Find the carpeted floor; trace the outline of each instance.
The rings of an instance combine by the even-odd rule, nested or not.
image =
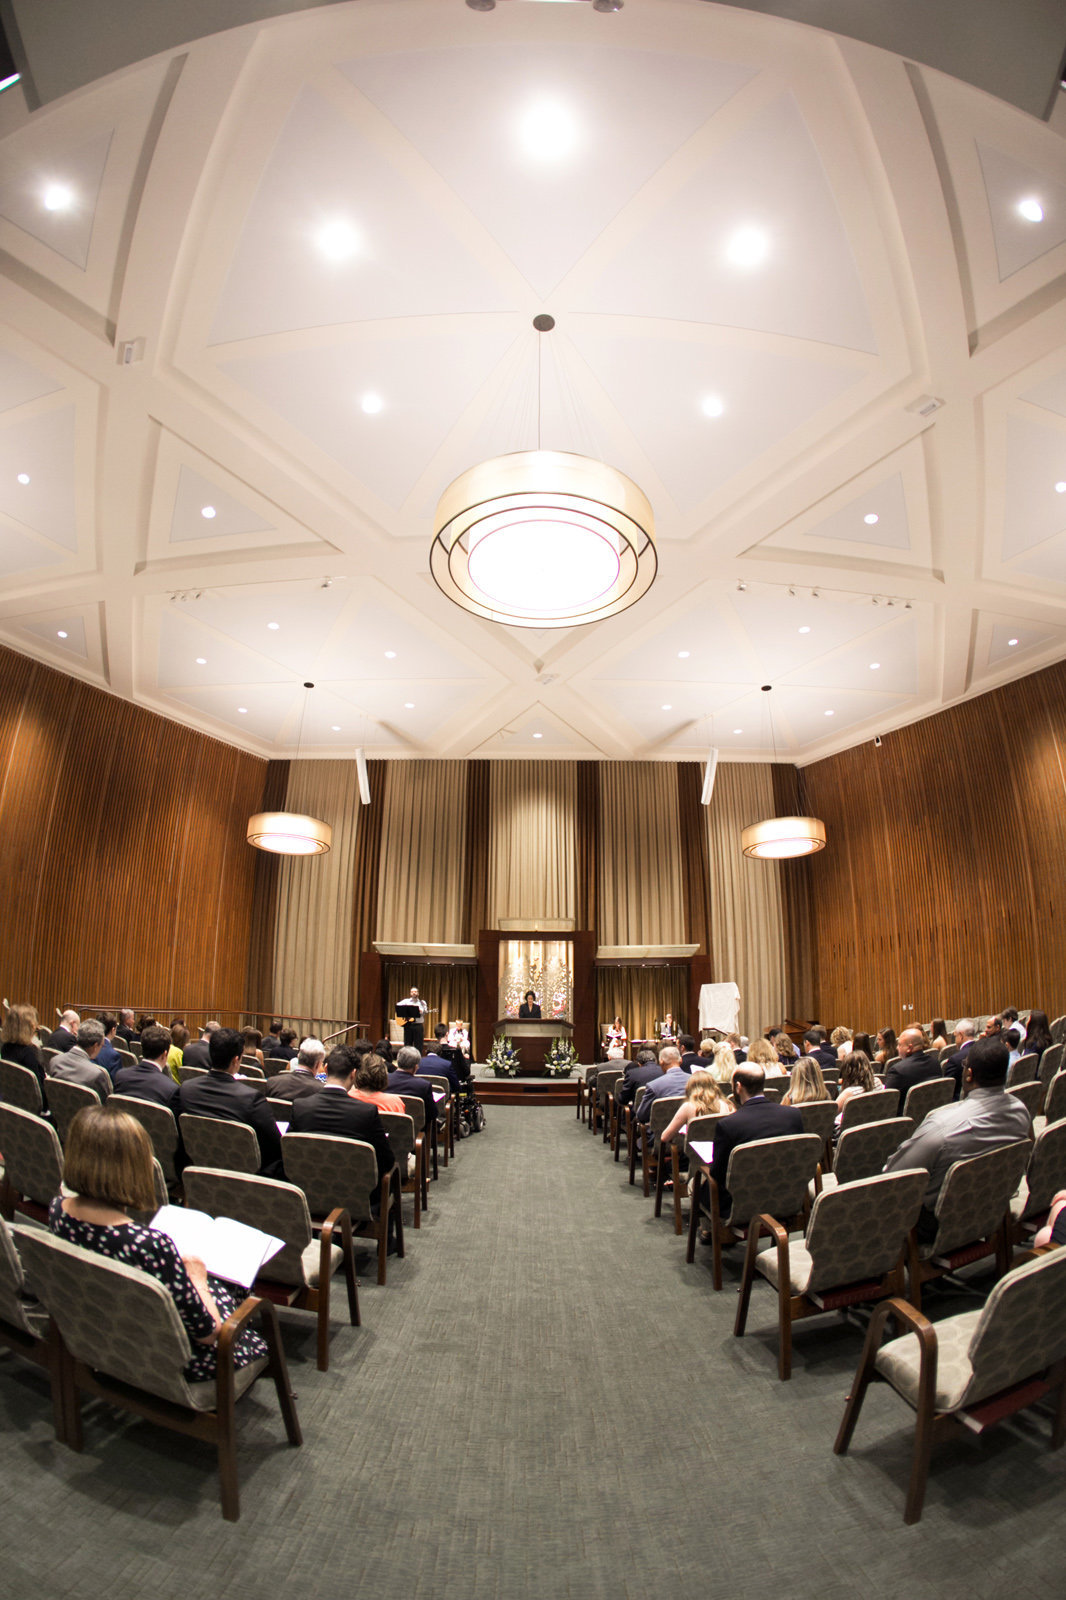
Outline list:
[[[909,1600],[1061,1597],[1066,1550],[1062,1514],[1066,1453],[1049,1454],[1046,1424],[1028,1415],[977,1442],[961,1437],[936,1454],[923,1522],[913,1530],[901,1523],[911,1437],[906,1408],[882,1387],[870,1392],[850,1457],[837,1460],[830,1447],[861,1342],[856,1330],[825,1318],[797,1329],[792,1382],[776,1379],[775,1308],[768,1288],[756,1286],[746,1339],[731,1336],[739,1262],[728,1260],[724,1292],[714,1295],[705,1261],[686,1267],[683,1244],[568,1109],[490,1108],[488,1130],[465,1142],[431,1194],[431,1212],[380,1290],[367,1264],[360,1276],[364,1328],[334,1322],[330,1373],[315,1371],[312,1318],[286,1313],[285,1337],[306,1443],[287,1449],[271,1391],[261,1384],[240,1408],[242,1520],[234,1527],[220,1520],[210,1452],[93,1404],[86,1407],[86,1449],[80,1457],[54,1443],[42,1376],[11,1358],[0,1360],[0,1461],[5,1495],[0,1537],[0,1594],[7,1600],[89,1600],[116,1595],[153,1600],[215,1600],[244,1591],[322,1600],[389,1594],[411,1600],[608,1600],[687,1596],[756,1600],[834,1600],[904,1591]],[[974,1303],[951,1293],[929,1303],[934,1317]]]

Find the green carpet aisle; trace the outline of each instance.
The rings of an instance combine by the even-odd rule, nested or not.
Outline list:
[[[826,1321],[797,1329],[793,1382],[776,1381],[773,1298],[756,1287],[747,1338],[732,1338],[737,1265],[728,1261],[724,1293],[714,1296],[705,1264],[684,1265],[684,1247],[568,1109],[490,1109],[487,1132],[465,1142],[431,1194],[431,1212],[380,1290],[365,1264],[360,1279],[364,1328],[334,1322],[330,1373],[315,1371],[312,1318],[285,1317],[285,1338],[306,1444],[288,1450],[266,1385],[239,1407],[242,1521],[231,1528],[219,1516],[211,1456],[204,1448],[88,1405],[84,1456],[54,1445],[42,1376],[12,1359],[0,1360],[0,1461],[6,1502],[0,1532],[4,1600],[217,1600],[240,1593],[332,1600],[387,1595],[416,1600],[645,1600],[678,1596],[740,1600],[837,1600],[904,1589],[909,1600],[1061,1596],[1066,1544],[1062,1515],[1066,1454],[1049,1455],[1044,1426],[1026,1418],[976,1444],[951,1441],[935,1457],[923,1523],[908,1531],[901,1522],[911,1434],[904,1405],[880,1389],[869,1396],[850,1459],[836,1461],[830,1446],[861,1344],[857,1333]],[[933,1314],[972,1304],[940,1298]]]

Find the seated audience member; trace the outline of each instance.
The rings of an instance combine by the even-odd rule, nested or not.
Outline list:
[[[838,1026],[831,1031],[830,1038],[830,1045],[837,1055],[838,1060],[851,1051],[853,1034],[851,1030],[843,1026]]]
[[[698,1052],[694,1037],[689,1034],[683,1034],[678,1041],[681,1052],[681,1064],[686,1072],[692,1072],[697,1066],[701,1065],[701,1058]]]
[[[830,1095],[819,1064],[813,1057],[809,1056],[796,1064],[792,1071],[789,1089],[780,1102],[784,1105],[797,1105],[803,1103],[829,1101]]]
[[[628,1045],[628,1035],[620,1016],[616,1016],[613,1022],[606,1031],[606,1038],[605,1042],[608,1049],[613,1045],[620,1045],[623,1050],[623,1055]]]
[[[1028,1112],[1019,1098],[1005,1090],[1009,1054],[1005,1043],[996,1038],[979,1039],[968,1052],[963,1069],[963,1098],[930,1112],[884,1165],[884,1172],[923,1167],[930,1174],[916,1233],[920,1242],[929,1242],[936,1234],[935,1204],[946,1174],[953,1163],[1030,1137],[1031,1125]]]
[[[924,1031],[918,1026],[907,1028],[899,1037],[898,1044],[899,1060],[885,1071],[883,1082],[886,1089],[899,1090],[901,1111],[907,1091],[916,1084],[942,1076],[938,1055],[928,1048]]]
[[[461,1091],[461,1082],[451,1061],[440,1054],[440,1048],[447,1036],[447,1025],[438,1022],[434,1030],[434,1049],[423,1058],[417,1070],[424,1076],[440,1076],[447,1079],[452,1094],[458,1095]]]
[[[749,1063],[736,1069],[731,1089],[739,1107],[734,1115],[723,1119],[716,1128],[711,1174],[718,1188],[720,1209],[723,1216],[727,1216],[732,1202],[725,1184],[730,1154],[739,1145],[757,1140],[804,1133],[801,1114],[798,1109],[767,1101],[763,1093],[764,1077],[762,1069]]]
[[[637,1091],[657,1079],[661,1071],[655,1051],[649,1048],[639,1051],[635,1062],[629,1062],[625,1065],[622,1078],[616,1085],[615,1094],[616,1104],[627,1105],[634,1101]]]
[[[209,1042],[211,1037],[221,1026],[217,1020],[211,1020],[206,1022],[198,1040],[188,1042],[182,1049],[182,1066],[193,1066],[206,1070],[210,1070],[210,1061]]]
[[[763,1037],[751,1042],[747,1057],[747,1064],[762,1067],[766,1079],[776,1079],[787,1076],[787,1071],[773,1045]]]
[[[898,1053],[897,1037],[894,1030],[890,1027],[879,1030],[876,1036],[876,1048],[872,1060],[875,1069],[880,1070],[886,1066],[887,1062],[895,1058]]]
[[[381,1058],[385,1063],[387,1067],[391,1067],[394,1059],[394,1050],[390,1040],[383,1038],[377,1041],[373,1047],[373,1054]]]
[[[814,1026],[803,1035],[803,1054],[814,1058],[823,1069],[837,1067],[839,1059],[836,1050],[830,1046],[825,1029]]]
[[[724,1095],[712,1074],[697,1069],[690,1075],[685,1091],[685,1100],[661,1135],[662,1143],[670,1143],[684,1130],[692,1119],[707,1115],[725,1116],[733,1113],[734,1107]]]
[[[168,1236],[132,1221],[128,1212],[156,1210],[150,1139],[140,1124],[126,1113],[87,1106],[72,1121],[65,1150],[64,1187],[74,1192],[69,1198],[57,1194],[49,1211],[49,1227],[57,1237],[151,1274],[169,1291],[194,1351],[183,1372],[189,1383],[213,1382],[216,1374],[215,1344],[220,1326],[244,1298],[244,1291],[209,1275],[200,1257],[182,1257]],[[234,1344],[234,1365],[239,1369],[267,1354],[266,1343],[247,1325]]]
[[[122,1064],[116,1045],[116,1034],[118,1019],[114,1014],[104,1012],[97,1015],[99,1020],[104,1029],[104,1038],[96,1063],[103,1067],[114,1081],[116,1072]]]
[[[272,1075],[268,1080],[267,1091],[270,1098],[293,1101],[318,1092],[322,1086],[317,1074],[323,1070],[326,1054],[325,1046],[318,1038],[310,1037],[302,1041],[296,1060],[287,1064],[287,1069]]]
[[[947,1023],[942,1019],[934,1019],[930,1025],[930,1048],[939,1051],[946,1049],[951,1042],[948,1036]]]
[[[449,1053],[449,1057],[461,1082],[467,1082],[471,1076],[472,1058],[469,1030],[465,1020],[458,1019],[449,1026],[446,1049]]]
[[[388,1074],[387,1089],[402,1096],[417,1094],[422,1097],[426,1108],[426,1128],[431,1129],[438,1120],[438,1110],[433,1087],[426,1078],[417,1075],[421,1060],[421,1053],[415,1046],[404,1046],[398,1052],[394,1070]]]
[[[975,1026],[972,1020],[963,1017],[957,1021],[954,1029],[955,1053],[946,1060],[942,1069],[942,1075],[954,1079],[954,1099],[959,1100],[965,1056],[975,1043]]]
[[[368,1056],[357,1057],[354,1084],[350,1092],[352,1097],[377,1106],[378,1110],[398,1114],[407,1114],[407,1108],[401,1096],[388,1090],[388,1066],[384,1058],[376,1053]]]
[[[395,1161],[377,1107],[351,1097],[350,1092],[359,1059],[349,1046],[339,1045],[326,1057],[326,1078],[318,1093],[301,1097],[294,1102],[290,1126],[290,1132],[323,1134],[362,1141],[373,1146],[377,1160],[378,1184],[371,1195],[372,1202],[379,1199],[381,1177],[391,1170]]]
[[[637,1122],[648,1123],[654,1100],[664,1096],[679,1096],[684,1094],[688,1084],[689,1075],[680,1064],[680,1053],[675,1045],[666,1045],[659,1052],[659,1076],[646,1083],[636,1113]]]
[[[749,1042],[747,1038],[736,1033],[729,1033],[727,1037],[727,1041],[733,1050],[735,1058],[738,1064],[743,1064],[748,1058],[748,1048]]]
[[[206,1077],[194,1077],[181,1085],[178,1101],[179,1112],[243,1123],[254,1130],[259,1146],[261,1176],[284,1178],[280,1134],[264,1095],[252,1083],[235,1081],[240,1068],[243,1043],[243,1034],[232,1029],[220,1028],[212,1036],[210,1042],[211,1068]]]
[[[838,1138],[844,1109],[849,1100],[861,1094],[875,1091],[879,1087],[870,1060],[864,1052],[854,1051],[842,1059],[840,1069],[839,1090],[836,1100],[838,1112],[834,1125],[833,1137],[834,1141]]]
[[[172,1024],[170,1029],[171,1041],[167,1060],[168,1068],[175,1082],[179,1082],[179,1069],[184,1063],[184,1050],[189,1041],[190,1036],[188,1028],[180,1021]]]
[[[1009,1053],[1009,1068],[1013,1066],[1021,1057],[1023,1053],[1022,1044],[1022,1034],[1018,1026],[1012,1026],[1001,1036],[1007,1045]]]
[[[854,1034],[848,1051],[843,1053],[847,1054],[853,1051],[863,1053],[872,1061],[875,1052],[874,1045],[869,1034],[861,1031]]]
[[[1052,1043],[1048,1019],[1045,1012],[1036,1010],[1030,1012],[1024,1043],[1024,1054],[1036,1054],[1039,1058]]]
[[[1060,1190],[1054,1196],[1048,1213],[1047,1222],[1035,1235],[1032,1242],[1034,1248],[1041,1248],[1049,1245],[1060,1246],[1066,1245],[1066,1190]]]
[[[999,1038],[1003,1031],[1003,1023],[1001,1015],[993,1015],[987,1019],[983,1032],[982,1037],[989,1038]]]
[[[250,1057],[254,1057],[259,1066],[265,1071],[265,1059],[261,1048],[262,1036],[259,1030],[252,1028],[242,1030],[243,1049],[242,1054]]]
[[[608,1047],[606,1054],[608,1062],[615,1063],[626,1060],[623,1047],[619,1044],[613,1044]]]
[[[727,1040],[723,1039],[715,1045],[711,1070],[716,1079],[720,1084],[728,1087],[732,1081],[732,1076],[736,1069],[737,1064],[732,1048]]]
[[[769,1041],[777,1052],[781,1064],[790,1072],[795,1060],[800,1058],[802,1052],[793,1042],[787,1033],[780,1029],[774,1031]]]
[[[119,1014],[119,1020],[117,1028],[117,1036],[125,1040],[127,1048],[133,1041],[138,1041],[140,1036],[134,1025],[134,1014],[132,1010],[122,1009]]]
[[[261,1037],[261,1050],[264,1060],[271,1058],[280,1044],[280,1038],[282,1027],[282,1020],[276,1018],[271,1020],[266,1034]]]
[[[8,1007],[0,1033],[0,1057],[32,1071],[37,1078],[43,1094],[44,1084],[44,1071],[40,1051],[35,1042],[39,1024],[36,1009],[28,1004],[15,1004]]]
[[[114,1076],[114,1087],[116,1092],[150,1102],[165,1105],[177,1114],[179,1087],[170,1074],[167,1059],[171,1038],[169,1031],[157,1025],[144,1030],[141,1037],[142,1059],[131,1066],[121,1064]]]
[[[80,1084],[94,1089],[103,1101],[107,1098],[112,1088],[111,1076],[95,1062],[105,1037],[103,1025],[94,1018],[78,1024],[76,1041],[71,1049],[48,1059],[45,1065],[46,1076]]]
[[[76,1032],[81,1020],[78,1013],[68,1008],[61,1014],[59,1027],[42,1039],[42,1046],[62,1053],[70,1050],[76,1044]]]

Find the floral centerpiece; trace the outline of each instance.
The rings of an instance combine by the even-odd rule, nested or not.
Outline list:
[[[502,1035],[495,1035],[486,1064],[496,1077],[514,1077],[518,1075],[520,1064],[519,1052],[513,1041]]]
[[[577,1050],[569,1039],[554,1038],[545,1060],[545,1075],[561,1078],[570,1076],[577,1061]]]

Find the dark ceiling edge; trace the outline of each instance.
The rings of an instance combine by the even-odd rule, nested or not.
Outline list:
[[[28,109],[32,112],[41,108],[42,102],[36,88],[14,9],[13,0],[0,0],[0,20],[20,78],[20,83]]]

